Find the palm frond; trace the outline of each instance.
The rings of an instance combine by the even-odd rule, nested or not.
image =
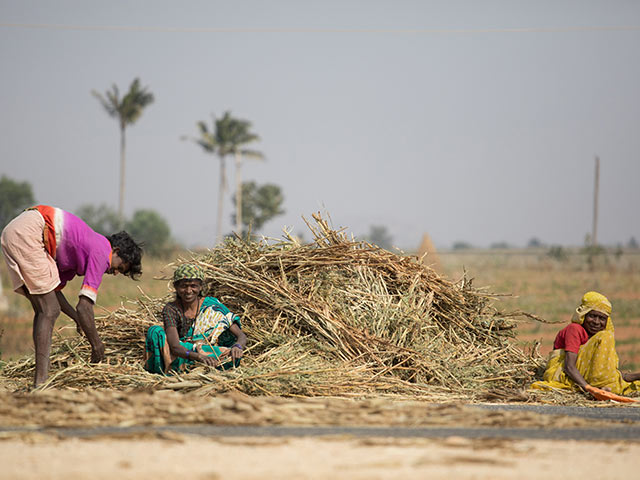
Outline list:
[[[115,85],[112,87],[114,91],[107,91],[104,96],[95,90],[91,91],[92,95],[99,101],[105,110],[110,116],[114,117],[118,117],[118,91]]]
[[[128,92],[121,99],[117,85],[113,84],[111,90],[106,91],[104,96],[96,91],[92,91],[92,94],[98,99],[110,116],[118,118],[122,128],[128,124],[133,124],[141,116],[143,109],[154,101],[154,97],[152,93],[147,90],[148,87],[141,88],[139,79],[137,77],[132,83]]]
[[[210,153],[216,152],[215,151],[215,145],[212,145],[212,143],[208,141],[200,139],[199,139],[195,142],[199,145],[206,151]]]
[[[255,150],[242,149],[237,153],[239,153],[245,158],[256,160],[265,160],[265,157],[263,153]]]
[[[199,121],[197,124],[201,134],[208,134],[208,128],[205,122],[203,121]]]

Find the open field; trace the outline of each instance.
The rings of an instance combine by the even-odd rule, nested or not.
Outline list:
[[[613,319],[616,332],[616,341],[622,370],[640,371],[640,251],[627,251],[618,256],[611,253],[596,258],[591,270],[586,256],[575,251],[569,251],[566,260],[557,260],[549,257],[546,250],[525,249],[521,250],[470,250],[439,253],[440,261],[447,275],[453,279],[461,277],[465,271],[476,287],[487,287],[491,292],[507,294],[497,306],[506,310],[521,310],[532,313],[551,324],[532,321],[521,322],[517,337],[520,344],[525,347],[533,345],[536,341],[540,342],[540,352],[546,355],[551,349],[555,334],[568,322],[581,297],[586,291],[595,290],[605,294],[613,304]]]

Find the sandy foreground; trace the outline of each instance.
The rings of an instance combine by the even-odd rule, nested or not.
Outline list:
[[[0,478],[17,480],[38,479],[132,479],[152,478],[157,480],[180,478],[211,480],[227,478],[260,479],[325,479],[331,476],[353,479],[374,479],[401,478],[458,479],[634,478],[640,466],[640,443],[530,440],[473,440],[456,437],[441,439],[330,438],[253,438],[210,439],[172,434],[161,438],[108,439],[84,440],[79,439],[57,440],[39,433],[17,439],[6,439],[0,443]]]

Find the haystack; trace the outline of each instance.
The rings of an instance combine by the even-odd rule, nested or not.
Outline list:
[[[424,233],[418,250],[417,257],[423,264],[428,266],[442,275],[443,271],[437,251],[432,241],[430,236],[426,233]]]
[[[146,373],[142,367],[145,329],[159,322],[158,314],[167,298],[138,298],[135,308],[123,308],[96,322],[107,348],[107,363],[88,366],[89,345],[80,339],[57,338],[54,343],[49,387],[130,389],[135,388],[172,388],[207,395],[235,389],[253,395],[316,396],[359,396],[389,394],[418,397],[474,398],[496,388],[516,390],[529,383],[541,360],[537,355],[527,355],[513,343],[516,312],[507,314],[494,308],[495,295],[474,287],[466,277],[453,283],[420,262],[416,257],[400,256],[364,242],[352,241],[341,231],[335,231],[318,215],[314,215],[314,224],[308,224],[315,241],[304,245],[289,237],[277,243],[229,239],[222,246],[178,262],[197,262],[206,273],[205,290],[240,315],[250,343],[240,368],[224,372],[201,366],[186,374],[166,377]],[[28,385],[33,377],[34,361],[32,357],[8,364],[1,374],[20,385]]]

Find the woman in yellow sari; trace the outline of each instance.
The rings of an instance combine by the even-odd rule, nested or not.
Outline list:
[[[598,292],[591,291],[584,294],[571,323],[557,334],[554,344],[554,349],[550,354],[543,381],[534,382],[530,388],[543,390],[558,389],[580,390],[591,393],[598,398],[598,389],[620,395],[627,395],[640,389],[640,373],[621,373],[618,369],[619,360],[615,349],[614,328],[611,318],[612,305],[606,297]]]

